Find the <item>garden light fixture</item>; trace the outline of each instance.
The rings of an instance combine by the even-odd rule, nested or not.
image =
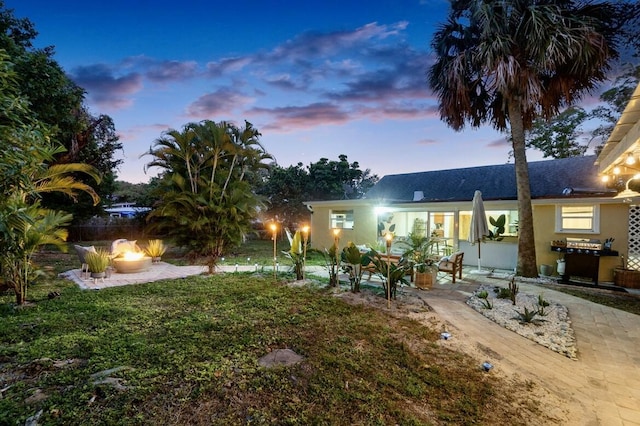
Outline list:
[[[277,258],[277,233],[276,235],[277,229],[277,224],[273,221],[270,226],[271,232],[272,230],[273,248],[273,266],[274,280],[277,281],[277,264],[276,266]]]
[[[393,233],[386,233],[385,236],[386,243],[387,265],[387,308],[390,309],[390,301],[391,295],[390,288],[391,284],[390,279],[390,262],[391,264],[390,254],[393,237]]]

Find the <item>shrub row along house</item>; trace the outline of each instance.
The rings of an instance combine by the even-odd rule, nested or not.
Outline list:
[[[465,251],[464,264],[477,265],[479,251],[468,242],[473,195],[476,190],[481,190],[487,216],[490,221],[489,227],[493,234],[493,240],[487,240],[482,247],[482,264],[490,268],[514,270],[517,258],[518,216],[514,164],[499,165],[392,175],[385,176],[369,191],[364,199],[306,202],[311,213],[312,245],[319,249],[332,246],[335,238],[334,230],[338,228],[341,248],[348,241],[380,247],[380,238],[387,232],[393,232],[397,240],[406,237],[411,231],[433,236],[436,243],[434,249],[444,255],[455,249]],[[529,163],[537,263],[554,267],[565,254],[552,250],[552,241],[613,241],[611,249],[618,255],[598,256],[599,264],[594,281],[613,281],[614,270],[625,260],[629,267],[640,270],[640,193],[616,191],[610,183],[602,182],[605,175],[625,183],[640,171],[625,161],[635,157],[640,164],[640,84],[601,154]]]

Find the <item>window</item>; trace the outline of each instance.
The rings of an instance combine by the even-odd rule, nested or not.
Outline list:
[[[498,237],[518,237],[518,228],[519,218],[517,210],[486,210],[486,217],[488,229],[494,234],[499,233]],[[470,226],[472,215],[472,211],[461,211],[459,215],[460,219],[460,231],[459,238],[463,240],[467,240],[469,235]],[[491,220],[497,223],[501,223],[501,216],[504,216],[504,229],[503,231],[491,224]]]
[[[570,205],[568,206],[556,206],[556,227],[555,232],[591,233],[599,233],[599,205]]]
[[[332,210],[330,214],[330,228],[353,229],[354,225],[354,214],[353,210]]]

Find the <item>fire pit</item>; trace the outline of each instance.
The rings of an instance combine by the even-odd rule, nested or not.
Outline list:
[[[151,267],[152,263],[152,258],[141,253],[126,252],[123,257],[113,258],[113,265],[118,273],[133,273],[142,272],[147,270]]]

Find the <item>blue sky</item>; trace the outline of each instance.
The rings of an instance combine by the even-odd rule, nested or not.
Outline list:
[[[445,20],[448,4],[445,0],[297,1],[216,1],[114,0],[106,2],[67,0],[5,0],[6,7],[14,9],[15,16],[29,18],[39,31],[36,47],[55,46],[55,58],[72,78],[87,91],[87,102],[93,114],[106,113],[113,118],[125,149],[119,179],[131,182],[145,182],[159,171],[152,169],[145,174],[143,169],[150,157],[139,158],[165,130],[203,119],[232,121],[242,126],[246,119],[262,132],[261,142],[282,167],[301,162],[306,165],[325,157],[336,161],[340,153],[378,175],[506,163],[510,149],[503,135],[488,127],[454,132],[439,119],[437,104],[426,82],[426,72],[432,61],[429,45],[436,26]],[[531,151],[529,160],[541,159],[540,154]]]

